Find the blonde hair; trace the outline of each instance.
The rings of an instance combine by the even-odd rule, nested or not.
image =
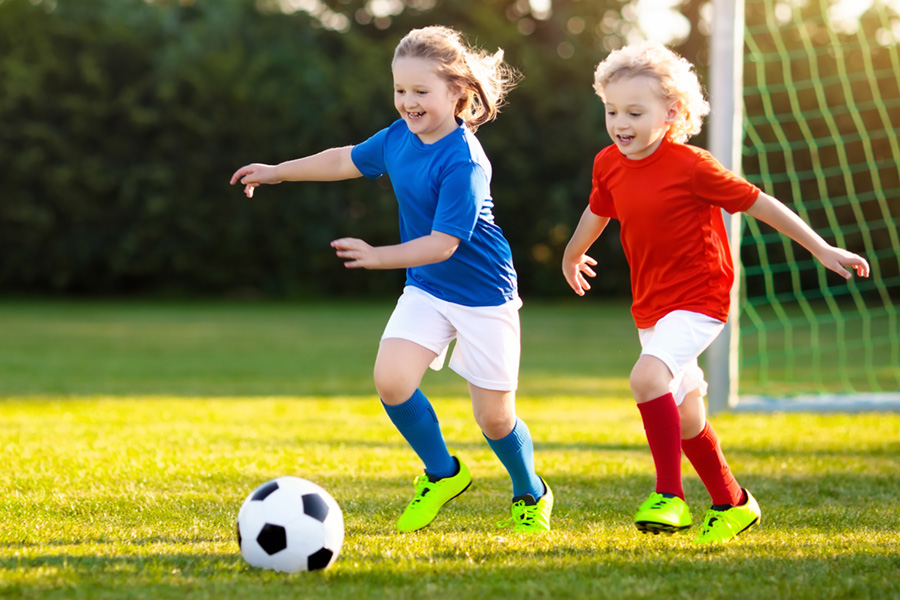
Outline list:
[[[678,115],[668,130],[667,136],[672,142],[683,143],[700,132],[703,118],[709,114],[710,107],[704,96],[698,77],[691,63],[658,42],[645,41],[637,44],[627,46],[613,52],[596,68],[594,76],[594,90],[602,100],[606,101],[604,90],[606,86],[620,79],[641,76],[649,77],[657,82],[662,96],[667,101],[675,101],[678,106]]]
[[[455,115],[463,120],[474,133],[480,125],[496,118],[508,92],[514,87],[519,77],[518,71],[503,62],[503,49],[491,54],[468,47],[460,33],[450,28],[441,26],[431,26],[410,31],[399,43],[395,50],[393,60],[405,57],[420,58],[432,61],[436,66],[437,73],[451,86],[458,86],[464,92],[455,109]]]

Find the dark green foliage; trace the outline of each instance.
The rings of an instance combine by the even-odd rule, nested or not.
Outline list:
[[[588,199],[592,158],[608,142],[601,103],[592,90],[592,72],[627,21],[607,18],[619,14],[627,0],[554,0],[552,16],[537,19],[523,0],[408,0],[402,13],[383,19],[365,18],[365,0],[329,0],[322,3],[350,19],[347,32],[329,31],[303,11],[284,15],[277,0],[0,0],[0,293],[167,293],[316,296],[395,294],[402,284],[403,272],[346,272],[327,244],[336,237],[353,236],[378,244],[397,242],[396,209],[389,181],[291,184],[264,188],[249,202],[227,179],[236,168],[250,161],[275,163],[335,146],[359,143],[394,120],[389,59],[397,42],[409,29],[437,23],[456,27],[486,51],[503,47],[508,61],[524,75],[498,120],[484,126],[478,134],[494,166],[493,188],[497,220],[511,242],[523,295],[569,295],[558,268],[563,249]],[[627,270],[614,224],[591,252],[603,265],[592,296],[629,295]],[[707,85],[707,40],[697,26],[677,50],[693,62]],[[874,251],[894,255],[888,229],[872,231]],[[870,130],[884,132],[883,117],[897,109],[894,103],[861,115],[875,120]],[[869,56],[875,70],[892,73],[891,54],[884,49]],[[702,0],[691,0],[681,5],[682,13],[698,23]],[[805,201],[817,201],[821,195],[814,180],[801,192]],[[887,168],[880,184],[888,191],[896,188],[896,171]],[[783,186],[769,189],[789,204],[797,200]],[[750,150],[744,164],[750,174],[760,159]],[[874,134],[881,156],[888,157],[883,134]],[[743,260],[752,267],[759,259],[749,250]],[[774,133],[764,134],[763,145],[778,141]],[[864,36],[877,25],[863,19]],[[691,143],[706,146],[705,132]],[[748,27],[760,18],[750,9]],[[812,225],[823,227],[816,213]]]
[[[378,244],[396,242],[396,210],[389,183],[363,180],[328,184],[291,184],[262,189],[249,201],[227,182],[234,169],[248,161],[278,162],[334,146],[358,143],[396,118],[391,99],[390,58],[397,40],[410,28],[439,22],[460,28],[485,49],[505,48],[508,60],[526,75],[500,119],[484,127],[479,134],[495,166],[494,190],[497,218],[511,240],[524,291],[554,294],[566,291],[557,267],[561,250],[587,199],[592,155],[607,142],[602,124],[602,109],[591,89],[591,72],[600,55],[586,50],[566,61],[557,57],[555,48],[565,36],[565,7],[526,38],[507,14],[510,2],[446,2],[424,12],[408,8],[385,30],[353,22],[349,33],[328,32],[302,11],[288,16],[244,0],[186,3],[133,0],[65,0],[54,3],[7,0],[0,4],[0,157],[0,291],[99,293],[159,292],[297,294],[380,293],[400,289],[402,273],[347,273],[327,245],[330,240],[347,234]],[[351,16],[362,2],[340,5]],[[624,289],[621,277],[608,289]]]

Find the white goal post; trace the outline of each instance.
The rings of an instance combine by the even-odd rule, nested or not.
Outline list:
[[[827,412],[900,411],[900,371],[895,358],[900,355],[896,310],[891,302],[890,285],[896,285],[898,276],[889,272],[881,279],[878,262],[880,250],[884,264],[896,265],[898,244],[895,229],[892,244],[885,252],[871,242],[866,246],[873,262],[872,286],[879,294],[873,301],[872,312],[881,318],[891,336],[889,343],[878,338],[880,351],[889,353],[876,364],[870,360],[865,372],[872,391],[867,392],[848,384],[846,393],[825,393],[779,397],[776,389],[773,397],[739,394],[741,295],[742,276],[741,251],[742,220],[740,214],[731,215],[723,212],[735,269],[735,283],[731,292],[731,306],[729,323],[703,356],[704,366],[710,386],[707,400],[710,413],[726,411],[802,411]],[[709,151],[727,168],[742,175],[742,153],[745,131],[744,81],[745,45],[759,46],[752,26],[748,33],[745,11],[747,4],[759,11],[762,3],[755,0],[712,0],[713,18],[710,40],[709,99],[711,106],[709,122]],[[860,91],[858,99],[849,87],[843,88],[849,101],[853,101],[854,132],[866,131],[866,125],[859,116],[869,103],[880,109],[878,121],[868,127],[885,131],[881,137],[891,141],[888,157],[881,160],[892,165],[885,169],[868,153],[854,163],[867,165],[864,174],[872,172],[874,194],[895,195],[899,190],[892,173],[900,174],[900,167],[895,167],[900,148],[897,132],[898,112],[889,113],[884,106],[900,107],[896,77],[900,39],[900,33],[892,41],[869,44],[861,37],[847,38],[849,47],[856,43],[864,51],[873,48],[892,52],[891,67],[864,73],[867,77],[873,73],[889,84],[879,87],[867,79],[865,89],[874,90],[872,101]],[[874,352],[869,312],[863,310],[860,329],[865,337],[861,352]],[[837,126],[827,137],[806,136],[805,142],[814,145],[817,152],[837,143]],[[893,229],[893,213],[884,208],[881,220],[869,218],[866,222],[876,224],[863,230]],[[881,13],[883,27],[893,28],[900,25],[897,12]],[[859,350],[859,342],[840,336],[843,353]],[[852,181],[847,185],[854,206],[868,200],[864,193],[854,194]],[[849,79],[846,67],[843,50],[837,52],[842,81]],[[856,307],[866,308],[864,297],[855,291]],[[794,106],[792,115],[803,121],[807,115]],[[796,343],[815,347],[816,336]],[[795,90],[800,79],[786,82]],[[860,135],[873,147],[876,143],[865,135]],[[751,122],[747,135],[754,135]],[[842,173],[849,170],[842,160]],[[893,375],[880,375],[886,369]],[[827,176],[817,172],[819,179]]]
[[[709,150],[725,167],[736,173],[741,172],[741,157],[743,110],[743,51],[744,29],[744,0],[713,0],[713,20],[710,53],[709,99],[711,107],[709,122]],[[706,352],[706,373],[709,384],[708,405],[711,414],[727,410],[737,404],[739,321],[740,245],[741,226],[740,213],[731,215],[723,211],[735,269],[735,283],[731,292],[731,310],[728,324]]]

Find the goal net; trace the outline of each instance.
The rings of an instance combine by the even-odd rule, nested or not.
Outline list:
[[[865,410],[875,408],[900,408],[900,319],[894,302],[900,298],[900,65],[900,0],[744,0],[743,44],[743,120],[741,168],[745,177],[789,206],[829,242],[865,256],[872,266],[870,278],[845,280],[824,268],[804,249],[766,224],[743,218],[739,246],[742,266],[737,316],[738,380],[736,409],[766,409]]]

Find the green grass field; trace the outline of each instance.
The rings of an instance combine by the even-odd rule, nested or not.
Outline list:
[[[369,382],[372,362],[390,303],[182,303],[0,301],[0,438],[4,459],[0,474],[0,597],[33,599],[462,598],[874,598],[900,598],[900,414],[730,414],[712,418],[735,474],[761,501],[763,523],[728,546],[700,550],[690,545],[691,535],[644,537],[629,523],[633,512],[653,486],[653,471],[638,414],[628,393],[627,376],[638,346],[626,305],[526,303],[522,313],[524,350],[518,410],[535,437],[537,467],[555,490],[554,530],[544,537],[521,539],[495,527],[508,513],[510,483],[472,420],[464,383],[448,370],[427,375],[423,388],[432,398],[451,447],[467,460],[475,478],[471,491],[450,503],[430,528],[414,534],[396,534],[393,523],[409,497],[420,465],[385,416]],[[283,473],[305,477],[326,487],[344,508],[347,540],[336,564],[323,573],[287,575],[254,570],[242,563],[234,536],[234,520],[241,501],[257,484]],[[685,488],[697,522],[705,512],[709,498],[685,461]]]

